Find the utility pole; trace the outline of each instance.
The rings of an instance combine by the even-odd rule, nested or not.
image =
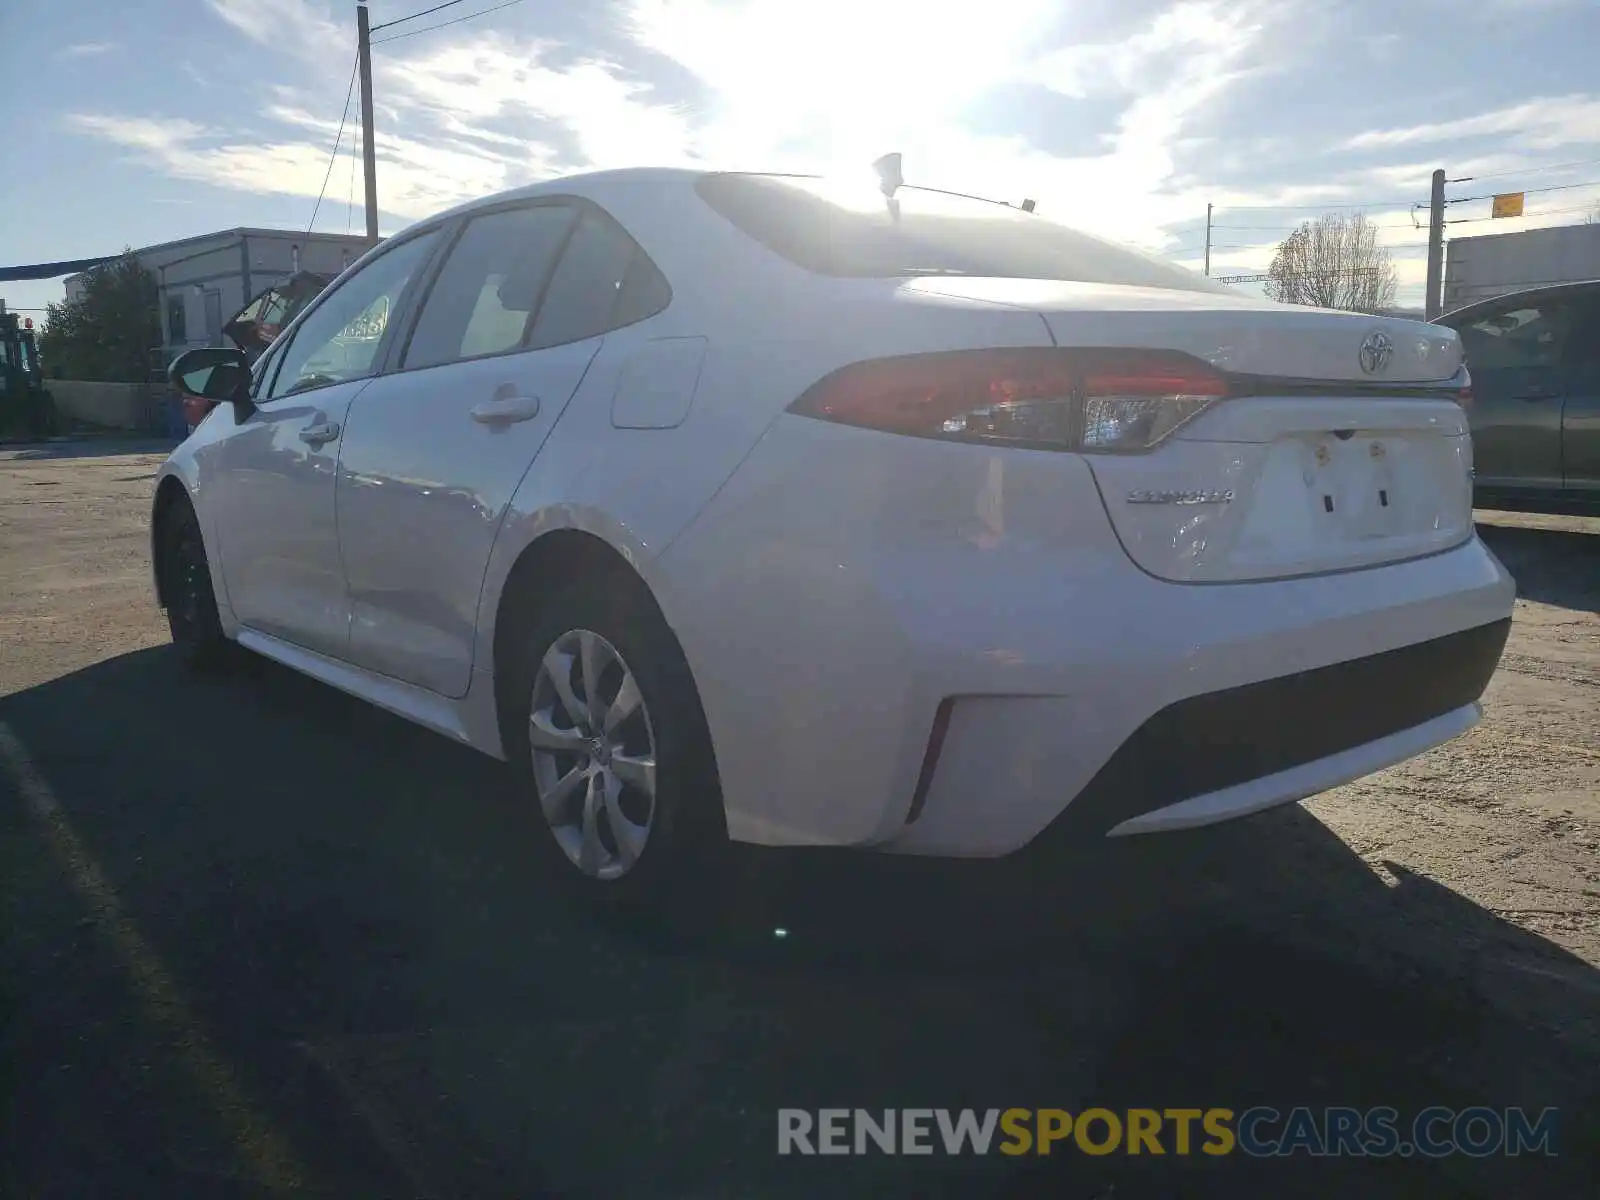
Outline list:
[[[368,10],[364,3],[357,3],[358,54],[365,195],[366,235],[371,245],[378,242],[378,218],[371,57],[371,46]]]
[[[1442,168],[1433,172],[1430,203],[1430,217],[1426,272],[1425,319],[1432,320],[1441,314],[1441,287],[1443,271],[1443,234],[1446,174]]]
[[[1207,277],[1210,273],[1211,240],[1212,228],[1212,216],[1213,204],[1207,203],[1207,211],[1205,237],[1204,265],[1203,272]]]

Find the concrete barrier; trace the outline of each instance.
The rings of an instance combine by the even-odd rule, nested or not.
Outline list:
[[[157,428],[160,422],[160,399],[147,384],[114,383],[68,380],[47,380],[46,385],[61,416],[102,428],[145,431]]]

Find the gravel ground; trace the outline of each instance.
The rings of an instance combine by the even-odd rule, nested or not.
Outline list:
[[[1223,1082],[1236,1093],[1300,1088],[1328,1098],[1466,1096],[1493,1103],[1562,1104],[1591,1139],[1600,1057],[1600,520],[1479,513],[1480,532],[1520,583],[1512,635],[1477,730],[1417,760],[1284,811],[1181,838],[1180,863],[1121,863],[1117,871],[1195,872],[1178,910],[1144,878],[1124,920],[1103,893],[1094,912],[1106,938],[1017,949],[985,925],[980,937],[1007,957],[938,978],[888,965],[898,951],[932,955],[916,927],[959,931],[974,910],[1030,913],[1012,925],[1049,924],[1035,893],[1014,901],[1020,868],[763,856],[752,873],[749,910],[874,961],[843,967],[827,955],[773,962],[670,952],[551,915],[545,894],[518,873],[516,813],[505,805],[438,805],[444,785],[496,794],[493,764],[266,663],[245,683],[194,685],[173,669],[150,587],[146,512],[162,446],[91,442],[0,450],[0,722],[13,725],[120,898],[101,902],[143,926],[229,1057],[334,1194],[607,1194],[570,1184],[581,1136],[557,1117],[587,1087],[640,1092],[646,1115],[619,1127],[673,1138],[675,1170],[634,1195],[811,1194],[832,1181],[721,1151],[704,1126],[735,1138],[756,1102],[825,1104],[829,1083],[870,1093],[883,1080],[928,1079],[924,1103],[962,1105],[975,1079],[1176,1103],[1160,1091]],[[220,1107],[160,1078],[186,1039],[148,1031],[120,974],[95,956],[87,919],[0,778],[0,916],[1,1018],[10,1007],[13,1110],[2,1142],[17,1195],[82,1194],[140,1162],[151,1194],[259,1194],[238,1181],[241,1135],[199,1133]],[[1594,1196],[1594,1141],[1535,1191],[1482,1165],[1384,1164],[1391,1174],[1276,1176],[1281,1194]],[[1097,1195],[1153,1195],[1104,1164],[1064,1188],[1029,1165],[1004,1194]],[[98,1165],[84,1122],[139,1140]],[[525,1103],[563,1134],[543,1137],[504,1115]],[[572,1073],[591,1050],[610,1073],[609,1089]],[[1241,1195],[1218,1175],[1216,1190],[1188,1180],[1183,1195]],[[1022,955],[1040,972],[1022,982],[1005,974]],[[694,1133],[671,1123],[680,1109],[699,1113]],[[666,1020],[667,1055],[648,1034]],[[859,1194],[890,1194],[878,1177]]]

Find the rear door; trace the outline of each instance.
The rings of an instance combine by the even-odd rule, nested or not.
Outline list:
[[[350,657],[359,666],[454,698],[465,694],[470,681],[478,599],[496,533],[516,488],[581,382],[608,328],[636,245],[609,218],[584,202],[559,200],[509,206],[467,219],[433,280],[394,371],[375,381],[353,407],[341,457],[337,507],[341,545],[352,605]]]
[[[1556,490],[1563,486],[1562,445],[1562,415],[1567,383],[1565,361],[1567,337],[1574,313],[1573,301],[1562,298],[1542,301],[1510,300],[1452,324],[1458,331],[1473,385],[1471,418],[1476,484],[1481,488]]]
[[[1568,384],[1562,415],[1563,473],[1566,488],[1571,491],[1590,494],[1585,498],[1600,498],[1600,293],[1594,293],[1580,302],[1567,346]]]

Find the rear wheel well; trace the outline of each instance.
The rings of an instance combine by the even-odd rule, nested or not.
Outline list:
[[[167,607],[165,571],[161,569],[162,545],[166,522],[177,504],[192,504],[184,487],[176,477],[169,475],[162,480],[158,487],[153,505],[150,536],[152,560],[158,601],[163,609]]]
[[[619,587],[636,589],[657,614],[661,615],[647,584],[623,555],[599,537],[577,530],[556,530],[537,539],[522,551],[506,580],[497,605],[493,644],[496,709],[503,746],[507,744],[507,717],[516,707],[511,693],[514,671],[510,670],[519,621],[536,612],[560,591],[580,580],[600,578],[613,581]]]

